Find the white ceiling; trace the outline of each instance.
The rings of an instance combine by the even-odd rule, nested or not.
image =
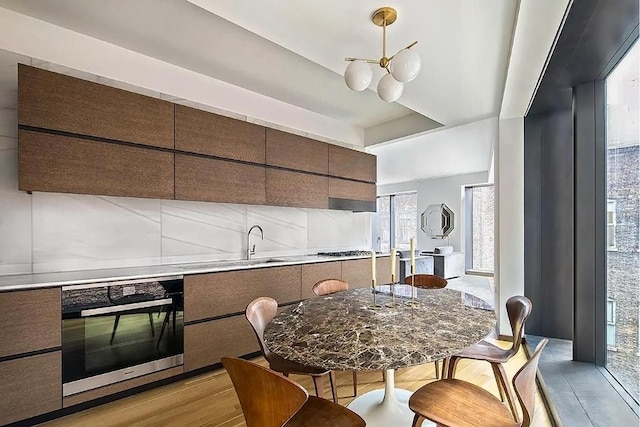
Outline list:
[[[367,0],[352,2],[333,0],[317,1],[273,0],[267,1],[225,0],[0,0],[0,6],[112,43],[306,109],[368,129],[373,127],[371,143],[408,136],[406,131],[383,131],[386,123],[390,129],[402,129],[401,123],[412,122],[411,132],[422,132],[444,125],[451,126],[497,115],[499,110],[516,10],[517,0],[406,0],[398,4]],[[388,46],[391,54],[415,40],[420,41],[416,47],[423,59],[423,68],[417,79],[407,84],[404,94],[397,103],[387,104],[379,99],[373,89],[360,93],[349,91],[341,77],[346,66],[344,56],[380,57],[382,30],[371,23],[370,16],[375,9],[385,5],[398,9],[398,19],[388,30]],[[378,77],[383,71],[377,66]]]
[[[383,185],[452,175],[468,173],[488,171],[491,163],[493,142],[496,137],[498,121],[496,117],[468,124],[446,129],[433,131],[419,137],[408,139],[391,144],[380,145],[371,148],[370,152],[378,156],[378,174],[377,181],[378,185]]]

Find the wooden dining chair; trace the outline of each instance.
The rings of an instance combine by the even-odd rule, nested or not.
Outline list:
[[[332,294],[336,292],[345,291],[349,289],[349,285],[347,282],[337,279],[326,279],[320,281],[315,284],[312,288],[313,293],[317,296],[322,296]],[[353,397],[357,396],[357,371],[352,371],[353,383]],[[383,373],[383,381],[384,379],[384,371]]]
[[[356,414],[346,408],[327,400],[308,395],[305,389],[291,380],[280,375],[273,371],[252,362],[237,358],[222,357],[221,361],[232,381],[242,409],[247,427],[300,427],[304,426],[325,427],[338,425],[348,427],[356,427],[365,426],[364,421]]]
[[[484,340],[476,344],[449,358],[447,373],[447,378],[453,378],[454,376],[458,361],[463,358],[489,362],[491,364],[501,400],[504,402],[505,393],[510,408],[515,418],[517,411],[515,402],[510,393],[506,374],[502,365],[505,363],[519,351],[523,336],[525,323],[532,311],[532,304],[530,300],[524,296],[513,296],[506,301],[506,309],[511,326],[513,341],[510,348],[504,349]]]
[[[476,385],[460,380],[450,378],[436,381],[422,387],[412,394],[409,400],[409,407],[416,414],[413,423],[414,427],[421,426],[424,419],[429,419],[438,425],[464,427],[529,427],[535,410],[535,380],[540,354],[549,340],[543,339],[537,346],[533,355],[514,376],[512,383],[522,410],[522,418],[516,413],[515,418],[509,409],[491,393]]]
[[[449,282],[445,279],[438,276],[427,274],[415,274],[414,276],[410,276],[405,277],[404,282],[406,284],[412,284],[417,288],[430,289],[440,289],[446,287]],[[412,282],[412,277],[413,277],[413,284]]]
[[[423,289],[440,289],[446,287],[449,282],[445,279],[438,276],[427,274],[416,274],[414,275],[405,277],[404,282],[406,284],[413,284],[415,287]],[[436,378],[440,378],[440,361],[436,360],[434,363],[435,367],[435,372]]]
[[[336,404],[338,401],[334,372],[315,368],[296,363],[285,359],[270,351],[264,340],[264,331],[268,323],[276,316],[278,305],[275,299],[268,297],[259,297],[250,302],[246,308],[245,313],[247,319],[252,326],[259,343],[263,355],[272,370],[283,373],[286,377],[290,374],[295,374],[310,375],[313,380],[317,397],[324,397],[324,392],[323,377],[328,374],[330,383],[333,400]]]

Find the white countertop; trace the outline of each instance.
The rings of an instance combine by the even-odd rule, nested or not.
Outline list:
[[[151,266],[93,270],[87,270],[49,273],[27,274],[0,276],[0,292],[8,291],[33,289],[80,284],[121,281],[151,278],[158,278],[185,275],[272,267],[303,264],[368,258],[368,256],[346,256],[340,257],[309,255],[290,256],[263,258],[255,258],[249,261],[245,260],[232,260],[203,262],[184,264],[174,264]],[[377,254],[378,258],[388,256],[390,254]]]

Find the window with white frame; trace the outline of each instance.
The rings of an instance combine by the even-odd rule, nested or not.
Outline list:
[[[410,239],[417,236],[417,192],[404,193],[377,197],[378,228],[376,237],[378,240],[377,250],[384,252],[388,252],[394,247],[399,250],[408,250],[410,247]]]
[[[616,304],[615,300],[609,298],[607,301],[607,311],[606,309],[607,317],[607,346],[609,350],[615,350],[616,344]]]

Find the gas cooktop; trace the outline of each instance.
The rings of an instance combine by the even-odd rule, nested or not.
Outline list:
[[[370,251],[358,250],[349,250],[351,251],[347,251],[325,252],[319,252],[318,255],[323,256],[343,257],[352,256],[370,256],[371,252]]]

